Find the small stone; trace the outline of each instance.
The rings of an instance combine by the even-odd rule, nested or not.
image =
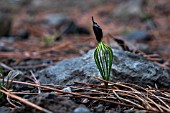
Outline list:
[[[0,51],[3,52],[8,52],[16,50],[15,49],[15,47],[9,45],[5,45],[5,43],[0,42]]]
[[[59,13],[54,14],[56,13],[52,14],[49,14],[45,16],[43,21],[50,25],[57,27],[59,27],[64,23],[68,21],[68,18],[65,14]]]
[[[99,105],[95,107],[95,111],[98,112],[102,112],[103,111],[104,113],[104,106],[101,104],[99,104]]]
[[[63,91],[68,92],[72,92],[71,88],[69,87],[67,87],[63,89]]]
[[[143,14],[143,8],[142,10],[143,6],[143,0],[129,0],[121,4],[115,9],[114,8],[113,14],[114,16],[118,17],[122,17],[137,16],[142,16]]]
[[[17,40],[17,37],[11,36],[7,37],[4,37],[4,40],[8,42],[13,42]]]
[[[146,32],[148,31],[142,30],[137,30],[133,31],[130,33],[124,36],[123,35],[124,39],[125,39],[129,41],[129,40],[132,41],[138,42],[139,41],[144,41],[151,40],[151,36]]]
[[[77,108],[74,110],[74,113],[90,113],[90,111],[87,107],[83,106],[81,106]]]

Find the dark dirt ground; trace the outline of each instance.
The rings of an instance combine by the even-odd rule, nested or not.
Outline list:
[[[124,0],[108,0],[107,2],[103,0],[100,1],[94,0],[93,1],[89,0],[84,1],[76,0],[71,2],[67,0],[65,1],[60,0],[52,4],[48,4],[41,7],[33,7],[27,4],[28,3],[24,4],[19,7],[14,5],[9,5],[5,3],[4,7],[1,7],[1,11],[3,9],[8,12],[9,11],[13,18],[13,21],[10,35],[5,38],[0,38],[0,42],[2,42],[6,45],[2,47],[2,49],[0,45],[0,60],[1,64],[0,66],[7,74],[9,71],[9,67],[13,69],[20,70],[24,72],[26,76],[22,79],[30,80],[30,70],[35,72],[46,67],[54,64],[61,60],[73,58],[81,55],[85,53],[89,50],[95,48],[97,43],[95,39],[94,35],[92,31],[92,26],[91,17],[93,16],[102,28],[104,33],[104,42],[112,42],[114,37],[123,39],[122,35],[126,32],[137,29],[145,29],[147,25],[147,20],[151,20],[155,22],[157,27],[148,31],[151,36],[151,39],[137,42],[135,44],[130,41],[125,41],[129,46],[134,49],[140,49],[137,45],[143,45],[149,47],[143,51],[147,54],[158,54],[162,60],[160,63],[170,65],[170,26],[169,22],[170,16],[170,7],[167,5],[170,4],[170,0],[150,0],[144,7],[144,11],[149,15],[145,19],[138,17],[120,18],[116,18],[112,16],[113,10]],[[81,26],[91,32],[89,34],[83,31],[84,34],[71,33],[59,35],[61,31],[53,26],[47,24],[42,22],[42,18],[51,13],[63,13],[67,15],[69,19],[74,21],[77,26]],[[34,102],[39,105],[50,109],[54,112],[56,111],[53,109],[59,109],[58,113],[68,113],[73,111],[73,109],[79,106],[78,100],[74,101],[68,99],[64,97],[57,97],[52,95],[45,103],[41,96],[42,103],[33,99],[39,99],[39,95],[29,101]],[[49,44],[50,45],[45,44],[44,37],[47,35],[55,36],[56,40]],[[33,108],[29,107],[23,110],[13,112],[21,113]],[[8,104],[3,102],[0,106],[12,106]],[[31,90],[35,88],[30,87],[24,89]],[[37,112],[35,109],[30,112]],[[2,63],[8,66],[10,67],[3,66]],[[117,109],[112,111],[119,111],[117,106]],[[22,29],[26,30],[21,33]],[[10,10],[11,8],[15,8],[11,11]],[[57,102],[59,101],[63,104]],[[111,34],[113,37],[110,37]],[[52,106],[49,104],[52,103]],[[141,48],[144,46],[140,46]]]

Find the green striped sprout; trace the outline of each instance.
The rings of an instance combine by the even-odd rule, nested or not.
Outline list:
[[[111,48],[102,41],[103,35],[102,29],[101,29],[99,25],[95,22],[94,21],[93,17],[92,16],[93,26],[93,30],[95,34],[96,38],[96,39],[98,42],[98,44],[94,52],[94,56],[95,62],[100,73],[103,79],[109,81],[110,77],[111,70],[113,59],[113,53]],[[105,83],[105,86],[108,86],[108,83]]]

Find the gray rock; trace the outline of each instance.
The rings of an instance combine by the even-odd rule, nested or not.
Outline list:
[[[96,66],[93,60],[92,61],[92,56],[86,56],[88,57],[83,56],[85,57],[80,57],[69,60],[65,60],[60,62],[54,66],[52,66],[43,70],[39,71],[37,74],[39,79],[41,83],[52,83],[65,85],[68,84],[73,84],[75,80],[79,81],[88,82],[92,75],[93,76],[99,76],[99,74],[97,70]]]
[[[90,111],[87,107],[81,106],[77,107],[74,111],[74,113],[90,113]]]
[[[1,13],[0,11],[0,36],[5,36],[9,35],[11,28],[12,22],[12,18],[9,14]]]
[[[146,41],[151,39],[151,37],[148,33],[147,31],[143,30],[137,30],[133,31],[128,34],[124,36],[123,35],[124,39],[125,39],[129,41],[129,40],[132,41],[136,42],[141,41]]]
[[[64,14],[60,13],[55,13],[57,14],[49,14],[44,17],[44,21],[50,25],[57,27],[58,27],[64,23],[68,21],[68,17]]]
[[[11,46],[7,46],[5,43],[1,42],[0,43],[0,50],[1,52],[5,52],[14,51],[15,49],[15,47]]]
[[[113,81],[119,81],[133,83],[143,86],[149,85],[154,86],[155,84],[160,88],[170,88],[170,72],[167,70],[161,67],[150,61],[148,61],[141,56],[137,54],[132,53],[123,51],[121,50],[117,50],[113,49],[114,57],[115,55],[112,67],[112,74],[110,80]],[[60,62],[55,65],[42,70],[36,73],[36,74],[39,79],[41,83],[51,83],[63,85],[69,85],[74,83],[74,81],[88,82],[93,83],[95,82],[94,78],[91,76],[95,76],[100,77],[100,73],[97,69],[93,56],[94,50],[90,50],[88,53],[81,57],[74,58],[69,60],[65,60]]]
[[[143,15],[143,11],[142,6],[143,8],[143,2],[145,1],[141,0],[129,0],[125,2],[120,4],[115,10],[114,8],[113,15],[117,17],[121,17],[136,16],[142,16]]]
[[[66,92],[72,92],[71,88],[70,87],[66,87],[66,88],[61,89]]]
[[[103,113],[102,112],[104,113],[105,110],[103,109],[105,108],[104,105],[100,104],[98,106],[94,107],[94,110],[99,113]]]

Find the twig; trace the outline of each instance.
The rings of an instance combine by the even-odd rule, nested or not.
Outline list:
[[[131,101],[123,98],[118,95],[114,90],[113,92],[120,101],[122,101],[122,100],[126,102],[130,103],[142,109],[144,108],[142,106]]]
[[[44,112],[47,113],[52,113],[52,112],[46,109],[39,106],[28,101],[27,100],[20,97],[12,94],[9,92],[3,91],[5,90],[0,89],[0,93],[1,92],[9,96],[22,102],[23,103],[28,105],[34,108]]]
[[[36,78],[33,72],[31,70],[30,72],[33,78],[35,83],[38,85],[40,85],[40,83]],[[39,86],[38,88],[38,94],[42,93],[41,92],[41,88]]]
[[[17,81],[13,81],[13,83],[17,83],[21,84],[30,85],[35,87],[39,87],[45,90],[48,90],[57,92],[56,95],[67,96],[77,98],[85,98],[100,101],[107,102],[118,105],[128,107],[133,107],[139,109],[147,109],[148,111],[161,112],[170,112],[169,108],[169,104],[168,104],[164,101],[169,101],[169,91],[167,90],[162,90],[151,88],[152,89],[147,89],[137,85],[128,83],[120,83],[122,82],[117,83],[106,81],[104,82],[107,82],[112,85],[110,85],[107,87],[100,85],[87,83],[79,82],[75,82],[83,85],[83,87],[69,86],[70,88],[75,89],[71,91],[78,91],[76,92],[66,92],[62,90],[61,89],[65,88],[58,85],[51,85],[45,84],[47,85],[41,85],[30,83]],[[53,86],[51,87],[57,86],[59,89],[48,87],[49,86]],[[97,78],[98,80],[102,81],[102,78],[101,80]],[[157,95],[161,94],[160,95],[160,96]],[[115,97],[116,95],[117,99]],[[120,99],[121,101],[121,102],[119,101]],[[1,82],[1,78],[0,80]]]
[[[165,103],[167,102],[165,102],[157,96],[154,94],[150,92],[154,97],[155,97],[161,102],[170,110],[170,106],[167,104]]]
[[[20,92],[10,92],[11,94],[22,95],[38,95],[38,93],[32,93]]]
[[[163,112],[163,111],[158,104],[153,101],[153,100],[148,97],[146,98],[154,105],[162,112]]]
[[[50,90],[55,91],[60,93],[69,94],[80,97],[87,98],[95,100],[98,100],[111,103],[114,104],[120,105],[128,107],[134,107],[134,106],[121,103],[108,100],[104,99],[96,98],[97,97],[92,97],[84,95],[82,95],[78,93],[70,92],[66,92],[62,90],[57,89],[44,86],[42,86],[35,84],[23,82],[17,81],[13,81],[13,83],[16,83],[28,85],[38,87]],[[138,108],[137,106],[136,108]]]
[[[10,99],[8,95],[7,96],[6,98],[7,100],[12,106],[16,107],[16,105],[10,101]]]
[[[14,69],[1,62],[0,61],[0,66],[2,66],[2,67],[11,71],[15,70]]]

